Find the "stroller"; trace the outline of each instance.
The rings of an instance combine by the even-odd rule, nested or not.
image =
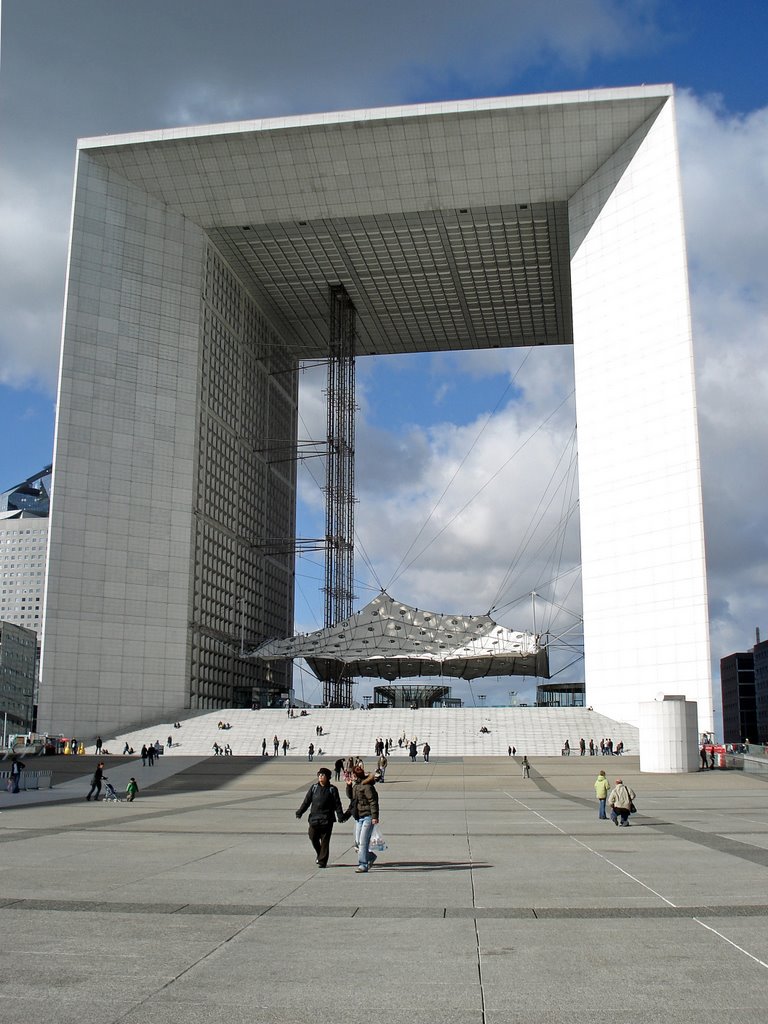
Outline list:
[[[105,784],[105,791],[103,799],[103,802],[122,802],[122,797],[117,792],[112,784],[104,776],[103,780]]]

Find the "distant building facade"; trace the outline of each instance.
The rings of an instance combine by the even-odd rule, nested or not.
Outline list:
[[[50,486],[52,467],[49,465],[36,474],[0,493],[0,517],[7,517],[11,518],[16,514],[25,514],[47,518],[50,510]]]
[[[7,733],[29,730],[34,726],[33,715],[37,657],[37,639],[34,631],[8,622],[0,622],[0,715],[3,719]]]
[[[536,692],[536,706],[541,707],[585,707],[585,684],[581,682],[572,682],[570,683],[548,683],[537,685]]]
[[[758,729],[756,705],[754,656],[753,651],[733,653],[721,659],[720,665],[723,717],[723,738],[726,743],[744,742],[747,738],[755,743],[758,739]]]
[[[400,708],[425,707],[461,706],[461,701],[452,699],[452,688],[447,685],[430,683],[420,684],[416,683],[396,684],[392,683],[373,687],[373,707],[387,707]]]
[[[756,729],[757,735],[753,737],[759,742],[768,742],[768,640],[756,642],[753,651],[756,721]]]
[[[43,602],[49,526],[50,480],[51,466],[36,475],[0,494],[0,620],[12,623],[34,631],[39,639],[42,633]]]

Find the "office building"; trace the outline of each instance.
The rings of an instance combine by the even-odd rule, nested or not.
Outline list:
[[[47,555],[50,482],[50,465],[36,475],[0,494],[0,619],[33,630],[40,639],[42,631],[44,587]]]
[[[768,744],[768,641],[760,641],[759,635],[752,651],[753,659],[755,696],[756,730],[754,737],[750,734],[749,738],[759,742]]]
[[[720,660],[723,719],[723,739],[725,743],[751,741],[756,742],[758,738],[758,729],[756,707],[754,657],[752,651],[734,653]]]
[[[0,713],[6,736],[15,732],[26,732],[34,728],[33,711],[35,676],[37,661],[37,639],[34,631],[8,622],[0,621]]]

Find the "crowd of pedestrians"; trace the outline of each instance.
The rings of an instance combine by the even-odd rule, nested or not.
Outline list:
[[[580,756],[595,756],[599,753],[600,756],[620,756],[624,750],[624,744],[622,740],[615,744],[612,738],[608,737],[601,738],[598,745],[591,737],[588,744],[583,737],[579,739],[578,747]],[[570,740],[566,738],[563,744],[562,753],[563,756],[570,756],[571,750]]]

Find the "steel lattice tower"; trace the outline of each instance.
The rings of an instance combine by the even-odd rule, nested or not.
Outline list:
[[[327,388],[326,534],[325,543],[324,625],[328,627],[349,617],[353,610],[354,558],[354,514],[355,498],[354,475],[355,439],[355,309],[345,288],[341,284],[330,287],[329,352]],[[352,679],[345,675],[324,680],[324,702],[337,706],[351,706]]]

